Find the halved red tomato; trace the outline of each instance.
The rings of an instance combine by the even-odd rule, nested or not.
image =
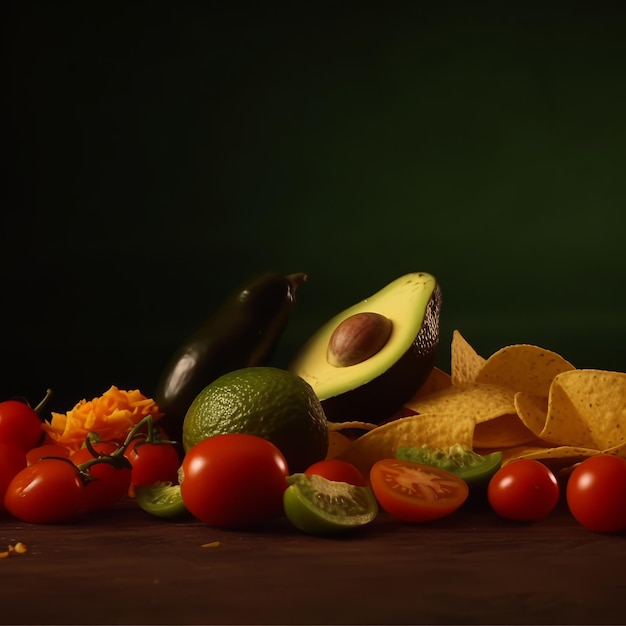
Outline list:
[[[370,472],[371,487],[381,507],[391,515],[401,520],[413,522],[425,522],[441,518],[454,512],[465,502],[469,493],[468,485],[464,480],[448,471],[420,463],[396,459],[383,459],[373,465]]]

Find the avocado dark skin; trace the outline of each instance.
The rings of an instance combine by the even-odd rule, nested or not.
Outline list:
[[[251,279],[233,292],[211,316],[176,351],[163,371],[156,389],[154,400],[164,415],[160,422],[169,437],[178,442],[182,442],[182,426],[188,407],[204,387],[223,374],[240,368],[264,365],[271,355],[286,326],[295,301],[296,289],[308,279],[305,273],[297,273],[286,276],[273,272],[267,272]]]

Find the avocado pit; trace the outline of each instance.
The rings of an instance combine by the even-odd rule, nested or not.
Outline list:
[[[340,312],[319,327],[299,349],[288,368],[309,383],[322,403],[327,419],[331,421],[349,421],[354,420],[381,423],[397,412],[424,382],[434,366],[439,342],[441,291],[435,276],[422,272],[414,272],[400,277],[369,297]],[[351,318],[350,325],[363,319],[355,316],[363,313],[375,313],[390,321],[392,328],[387,340],[376,353],[369,343],[370,356],[350,366],[336,366],[329,362],[329,347],[332,338],[343,322]],[[345,334],[353,345],[345,350],[352,350],[362,341],[355,341],[356,328]],[[344,357],[342,362],[347,363],[353,361]],[[374,324],[387,324],[379,319]]]
[[[330,337],[327,353],[327,359],[330,364],[336,367],[348,367],[367,360],[380,351],[387,343],[391,334],[393,325],[390,319],[383,315],[373,312],[361,312],[348,317],[339,324]]]

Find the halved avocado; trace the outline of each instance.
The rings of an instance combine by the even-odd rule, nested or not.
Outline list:
[[[435,364],[440,335],[441,290],[435,278],[428,273],[418,272],[408,274],[396,279],[378,292],[335,316],[314,333],[296,354],[289,366],[290,370],[300,376],[310,384],[321,401],[327,417],[330,421],[350,421],[355,420],[380,423],[398,410],[425,381]],[[386,342],[378,351],[361,362],[343,367],[331,364],[328,359],[328,347],[337,327],[352,316],[366,312],[380,315],[391,321],[391,332]]]

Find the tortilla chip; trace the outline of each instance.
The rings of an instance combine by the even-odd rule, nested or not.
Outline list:
[[[522,423],[517,414],[507,414],[477,424],[474,433],[473,444],[474,448],[491,448],[499,450],[532,442],[537,441],[537,436]]]
[[[521,446],[510,448],[502,451],[502,464],[504,465],[518,459],[534,459],[548,462],[551,461],[556,462],[560,465],[566,466],[601,453],[599,450],[584,447],[574,446],[560,446],[554,447],[532,446]]]
[[[426,445],[437,449],[459,444],[483,453],[499,450],[503,452],[503,464],[522,458],[536,459],[561,470],[569,468],[586,458],[602,453],[615,454],[626,458],[626,373],[597,370],[579,370],[557,353],[529,344],[517,344],[504,347],[485,359],[472,348],[456,329],[452,341],[451,375],[435,368],[425,383],[388,422],[379,426],[357,422],[329,425],[329,456],[349,460],[366,474],[377,460],[395,457],[399,448]],[[353,439],[337,431],[352,428],[370,431]]]
[[[418,413],[451,414],[462,420],[470,418],[475,424],[493,419],[499,416],[516,412],[514,403],[515,391],[494,385],[484,385],[473,383],[467,383],[453,386],[406,403],[404,406]]]
[[[564,372],[556,376],[550,391],[546,421],[540,435],[542,439],[553,444],[577,446],[602,450],[622,446],[626,441],[626,373],[589,369]]]
[[[353,430],[354,429],[371,430],[377,427],[377,425],[370,422],[357,421],[353,421],[335,422],[327,421],[327,426],[329,431]]]
[[[410,413],[414,413],[414,411],[407,412],[402,409],[407,408],[413,403],[416,402],[422,398],[431,394],[451,387],[452,383],[450,375],[440,369],[435,367],[431,372],[423,385],[404,403],[403,408],[400,409],[390,417],[392,419],[405,416]]]
[[[575,370],[574,366],[557,353],[530,344],[518,344],[505,347],[492,354],[484,364],[476,378],[476,383],[499,385],[520,392],[547,397],[553,380],[559,374],[566,371]]]
[[[431,393],[445,389],[451,386],[452,384],[451,376],[446,372],[434,366],[426,380],[413,397],[422,397]]]
[[[328,459],[335,458],[351,445],[352,441],[349,437],[336,430],[331,430],[328,434],[328,449],[326,457]]]
[[[539,438],[546,424],[548,409],[548,398],[543,396],[538,396],[520,392],[516,394],[514,399],[516,412],[521,422]]]
[[[601,451],[605,454],[610,454],[626,458],[626,443],[623,443],[616,446],[611,447]]]
[[[476,379],[486,360],[476,352],[472,346],[466,341],[459,331],[454,330],[451,345],[451,379],[453,385],[476,382]]]
[[[376,461],[387,458],[395,458],[398,449],[404,447],[413,447],[425,445],[436,448],[448,448],[455,444],[471,448],[475,423],[473,419],[467,416],[463,417],[455,414],[436,414],[431,413],[410,416],[394,420],[364,434],[355,440],[341,452],[338,458],[351,462],[367,475],[372,466]]]

